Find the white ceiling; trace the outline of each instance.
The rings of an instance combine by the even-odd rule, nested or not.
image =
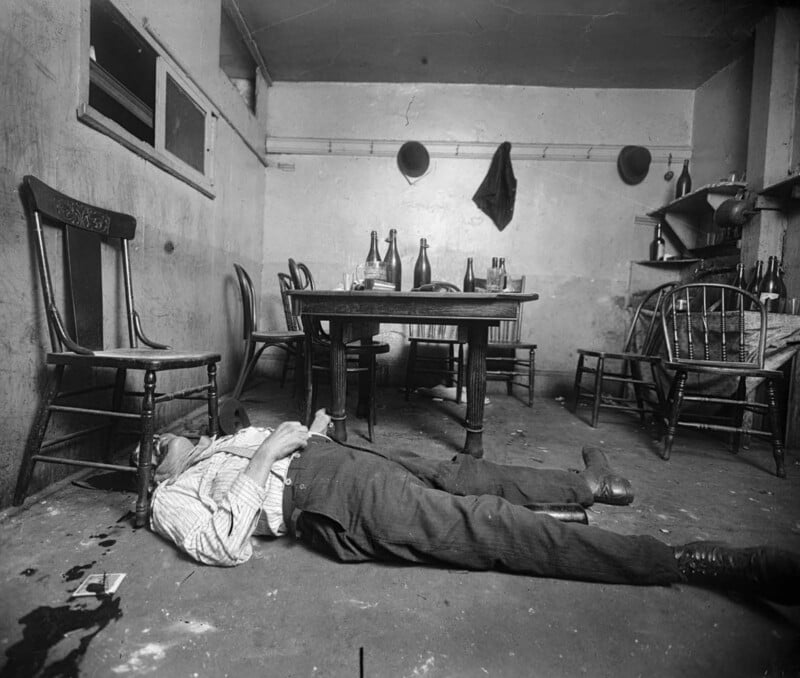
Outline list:
[[[775,3],[771,0],[225,0],[237,7],[273,81],[480,83],[539,86],[619,88],[693,89],[750,48],[754,27]]]

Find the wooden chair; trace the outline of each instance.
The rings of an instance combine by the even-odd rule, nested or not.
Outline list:
[[[282,368],[280,386],[284,386],[288,369],[289,363],[293,363],[294,369],[298,369],[298,359],[304,338],[303,330],[293,330],[264,332],[258,329],[256,298],[251,278],[245,269],[240,264],[234,264],[241,292],[243,308],[243,325],[244,355],[237,382],[232,397],[237,401],[240,397],[246,382],[265,349],[272,347],[277,348],[286,353]]]
[[[501,321],[498,326],[489,328],[486,363],[488,381],[505,381],[508,396],[512,396],[515,385],[525,388],[527,392],[527,405],[532,408],[535,377],[535,354],[538,344],[521,341],[522,316],[524,304],[519,304],[517,318]],[[505,293],[523,293],[525,290],[526,276],[509,277]],[[476,285],[481,284],[476,280]]]
[[[346,345],[345,352],[347,374],[357,374],[366,381],[360,382],[359,395],[365,395],[366,399],[359,398],[357,415],[366,418],[368,423],[368,439],[372,443],[376,415],[377,369],[377,355],[388,353],[391,347],[386,343],[380,342],[365,343],[358,341]],[[308,425],[312,420],[316,405],[320,373],[330,373],[330,340],[320,321],[312,319],[310,329],[307,333],[304,346],[305,382],[304,396],[305,410],[305,420]],[[303,263],[290,258],[288,262],[290,272],[288,278],[279,275],[284,303],[287,314],[291,313],[291,303],[287,293],[289,289],[315,289],[314,279],[308,267]],[[295,317],[295,323],[304,329],[303,319]],[[290,280],[292,288],[284,287]]]
[[[444,375],[447,387],[456,384],[456,402],[461,404],[465,378],[464,348],[466,339],[456,325],[421,324],[409,324],[408,329],[409,350],[406,365],[405,399],[408,400],[415,383],[415,375],[423,374]],[[449,283],[437,282],[422,287],[435,291],[447,293],[461,291],[458,287]],[[442,357],[441,347],[446,348],[446,359]],[[429,351],[419,351],[426,347],[434,347]],[[456,347],[459,352],[456,357]]]
[[[676,286],[677,282],[670,282],[652,289],[636,307],[621,351],[614,352],[579,348],[573,395],[573,413],[585,401],[592,407],[591,426],[596,428],[601,408],[638,413],[643,422],[648,413],[662,416],[664,405],[663,389],[653,370],[660,361],[657,349],[661,339],[659,319],[659,307],[667,292]],[[592,375],[590,389],[583,386],[584,375]],[[647,379],[642,370],[643,365],[649,367],[651,374]]]
[[[142,330],[139,314],[135,308],[128,244],[134,237],[137,223],[134,217],[83,203],[51,188],[33,176],[26,176],[23,181],[23,191],[29,211],[52,350],[46,355],[45,364],[53,367],[25,450],[14,497],[14,505],[23,504],[36,462],[53,463],[137,473],[136,526],[144,525],[147,519],[156,406],[177,399],[193,399],[207,401],[209,434],[216,434],[218,427],[216,371],[220,357],[217,353],[173,350],[146,337]],[[124,293],[127,346],[104,349],[103,322],[102,255],[112,249],[121,259],[120,288]],[[118,420],[137,421],[140,450],[136,467],[111,462],[111,435]],[[83,437],[103,430],[107,432],[103,463],[92,460],[42,454],[72,444]],[[156,392],[156,379],[159,372],[206,367],[206,382],[169,393]],[[62,281],[62,276],[52,276],[46,248],[45,225],[56,227],[63,232],[64,272],[62,293],[57,295],[54,281]],[[106,420],[103,424],[44,439],[52,414],[77,417],[82,425],[87,417],[100,417]],[[129,392],[125,389],[128,370],[143,371],[143,392]],[[140,412],[122,411],[125,396],[139,397]],[[102,403],[96,395],[87,401],[87,395],[111,391],[111,407],[99,407]],[[100,383],[108,370],[113,370],[114,382]],[[69,367],[69,379],[64,378]]]
[[[781,371],[765,369],[767,312],[757,297],[737,287],[719,283],[690,283],[672,289],[663,298],[660,315],[667,355],[663,367],[674,373],[667,401],[666,431],[661,452],[662,458],[669,459],[678,425],[703,430],[727,431],[734,434],[733,452],[738,452],[743,434],[761,436],[771,439],[777,477],[785,477],[782,423],[778,405],[777,388],[782,383],[783,375]],[[745,412],[766,415],[769,430],[760,430],[746,425]],[[687,401],[715,406],[714,412],[688,413],[683,410]],[[767,402],[757,402],[755,388],[748,394],[747,379],[764,384]],[[692,387],[687,390],[687,380],[691,374],[694,380]],[[729,385],[732,380],[737,385],[731,394]]]

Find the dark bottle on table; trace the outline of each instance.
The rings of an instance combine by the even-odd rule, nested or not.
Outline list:
[[[691,192],[692,186],[691,177],[689,171],[689,160],[685,159],[683,162],[683,169],[677,180],[675,198],[679,198]]]
[[[748,283],[746,290],[757,297],[759,296],[761,282],[763,278],[763,260],[757,260],[753,267],[753,272],[749,282]],[[752,304],[751,309],[752,311]]]
[[[371,264],[380,263],[382,260],[378,248],[378,236],[377,231],[373,230],[371,233],[371,237],[370,248],[366,260],[366,264]]]
[[[777,257],[771,255],[768,260],[767,269],[759,289],[759,297],[761,302],[768,312],[776,313],[780,311],[782,282],[778,274]],[[784,294],[785,299],[785,287],[783,287]]]
[[[431,269],[427,254],[427,250],[428,246],[426,238],[420,238],[420,247],[418,257],[414,268],[413,287],[418,288],[431,282]]]
[[[475,279],[473,267],[473,258],[469,257],[467,260],[467,266],[464,278],[463,285],[463,292],[475,292]]]
[[[396,291],[400,291],[402,286],[402,265],[397,247],[396,234],[396,229],[390,229],[389,236],[387,240],[388,244],[388,248],[385,256],[386,270],[386,281],[394,284]]]
[[[665,240],[662,234],[662,224],[658,223],[655,228],[654,237],[650,245],[650,261],[663,261],[665,257]]]

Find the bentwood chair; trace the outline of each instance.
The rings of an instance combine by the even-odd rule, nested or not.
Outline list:
[[[134,217],[81,202],[51,188],[31,175],[23,179],[23,191],[30,218],[52,350],[46,354],[45,363],[52,369],[24,453],[14,497],[15,506],[24,502],[36,463],[52,463],[136,473],[138,492],[135,513],[136,526],[144,525],[147,518],[156,407],[176,399],[204,400],[207,404],[209,435],[217,434],[218,410],[216,371],[220,357],[218,353],[175,350],[146,338],[135,306],[128,243],[134,238],[137,224]],[[127,329],[127,345],[106,349],[103,330],[114,325],[104,322],[103,273],[120,272],[119,290],[124,294],[124,318],[120,324]],[[119,420],[136,421],[140,450],[136,467],[112,461],[111,440]],[[158,373],[204,367],[205,382],[166,393],[156,391]],[[104,462],[78,456],[74,443],[84,437],[105,431]],[[45,243],[50,241],[50,227],[61,231],[63,242],[63,274],[51,275],[51,265],[62,261],[62,247],[56,247],[59,256],[49,259]],[[129,371],[143,372],[142,391],[126,391]],[[53,414],[60,415],[58,434],[45,437]],[[123,410],[124,398],[136,398],[138,411]],[[53,456],[49,451],[70,446],[70,455]],[[102,420],[103,424],[85,427],[86,421]],[[100,399],[110,391],[110,403]],[[108,300],[105,306],[117,306]]]
[[[366,402],[359,398],[357,415],[367,418],[368,428],[368,440],[372,442],[375,422],[376,424],[377,355],[388,353],[391,347],[385,342],[364,342],[359,340],[345,345],[346,374],[359,374],[361,379],[359,393],[366,396]],[[313,319],[307,319],[310,324],[306,333],[305,319],[296,318],[297,327],[303,327],[306,336],[304,347],[305,367],[304,371],[305,381],[305,422],[310,425],[316,406],[319,387],[319,376],[324,373],[330,373],[330,340],[320,321]],[[290,258],[288,262],[290,273],[291,289],[315,289],[314,279],[308,267],[303,263]],[[287,310],[291,308],[288,289],[284,289],[284,277],[280,276],[282,293]]]
[[[300,330],[271,331],[267,332],[258,329],[256,296],[251,278],[245,269],[240,264],[234,264],[241,293],[243,308],[243,328],[244,354],[237,382],[232,395],[233,399],[238,400],[248,379],[266,348],[277,348],[286,354],[282,367],[280,385],[284,386],[290,361],[296,370],[299,364],[298,360],[305,334]]]
[[[456,402],[460,404],[465,383],[465,368],[464,349],[466,338],[456,325],[448,325],[413,323],[408,325],[409,350],[406,365],[405,399],[408,400],[416,382],[415,375],[422,374],[443,376],[448,387],[455,383],[456,391]],[[460,293],[459,288],[452,284],[437,282],[430,285],[432,291]],[[444,357],[442,349],[446,351]]]
[[[663,388],[655,369],[662,358],[657,354],[661,339],[659,316],[659,310],[664,296],[678,283],[670,282],[659,286],[650,291],[636,307],[621,350],[616,352],[579,348],[573,395],[573,413],[584,402],[591,406],[591,426],[596,428],[601,408],[636,413],[643,422],[648,415],[662,416],[664,405]],[[591,376],[590,386],[583,386],[584,376]],[[643,368],[649,368],[650,374],[646,375]]]
[[[486,363],[487,381],[504,381],[506,385],[507,395],[511,396],[515,385],[526,389],[528,407],[532,407],[533,402],[535,375],[535,356],[537,344],[521,340],[521,333],[524,304],[519,304],[516,317],[511,320],[500,321],[499,325],[489,327]],[[526,280],[525,276],[509,277],[504,293],[524,293]]]
[[[757,297],[735,286],[719,283],[690,283],[672,289],[663,298],[660,315],[667,357],[662,366],[674,374],[667,400],[666,432],[661,453],[662,459],[669,459],[678,426],[704,430],[733,432],[733,451],[738,453],[743,435],[754,435],[768,438],[771,442],[777,477],[785,477],[782,422],[778,403],[777,390],[782,384],[783,372],[765,368],[767,312]],[[767,431],[748,424],[746,413],[766,415]],[[684,406],[688,403],[696,403],[696,408],[703,407],[702,411],[689,412]],[[766,402],[759,402],[757,385],[762,385]]]

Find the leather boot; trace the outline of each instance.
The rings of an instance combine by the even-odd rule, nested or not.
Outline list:
[[[628,505],[634,500],[634,494],[630,482],[626,479],[612,471],[606,455],[599,448],[591,447],[583,447],[582,454],[586,468],[578,474],[587,482],[596,502],[617,505]]]
[[[694,542],[674,548],[674,554],[681,574],[687,583],[732,590],[749,595],[758,596],[782,605],[800,605],[800,555],[773,547],[733,548],[717,542]]]

